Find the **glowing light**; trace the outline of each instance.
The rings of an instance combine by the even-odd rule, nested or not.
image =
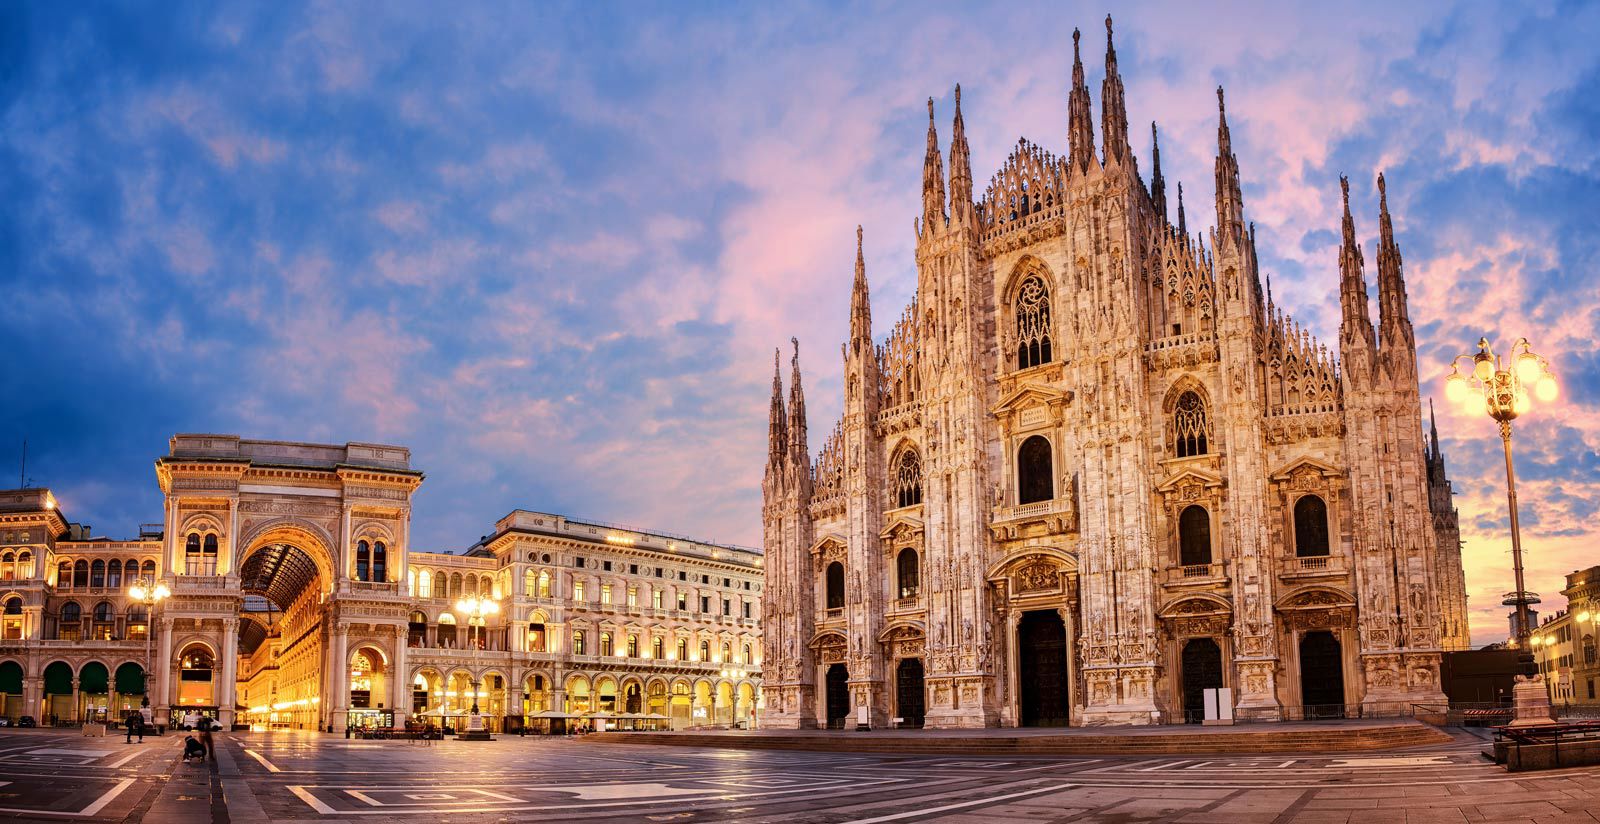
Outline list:
[[[1525,352],[1517,358],[1516,368],[1520,379],[1527,383],[1535,383],[1539,381],[1544,370],[1539,358],[1530,352]]]
[[[1543,402],[1552,402],[1557,399],[1559,392],[1559,387],[1553,375],[1546,373],[1544,377],[1535,387],[1535,393],[1539,400]]]

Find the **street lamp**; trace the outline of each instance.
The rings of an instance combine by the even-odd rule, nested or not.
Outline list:
[[[1477,354],[1457,356],[1452,362],[1452,372],[1446,382],[1446,396],[1467,411],[1475,411],[1481,401],[1483,411],[1498,422],[1503,443],[1507,478],[1508,503],[1516,592],[1508,594],[1506,603],[1517,607],[1516,647],[1528,656],[1530,625],[1528,605],[1537,602],[1537,596],[1525,589],[1511,440],[1511,421],[1528,411],[1531,403],[1529,389],[1542,402],[1553,402],[1558,395],[1558,386],[1545,358],[1534,353],[1527,338],[1519,338],[1513,345],[1510,357],[1504,361],[1491,351],[1487,338],[1480,338]],[[1473,362],[1467,374],[1462,375],[1458,366],[1467,358]]]
[[[469,596],[458,601],[455,609],[468,617],[469,641],[476,649],[481,641],[481,631],[474,641],[471,632],[475,621],[481,629],[487,616],[497,614],[499,610],[498,603],[488,598],[481,598]],[[478,696],[478,681],[475,675],[471,678],[473,693],[473,702],[471,712],[476,722],[479,715]]]
[[[170,596],[170,591],[165,584],[141,577],[133,582],[128,591],[129,597],[145,606],[146,624],[145,629],[147,653],[145,664],[142,670],[142,686],[143,690],[142,707],[147,709],[150,705],[148,686],[148,678],[153,656],[152,648],[153,636],[154,608],[160,602]]]

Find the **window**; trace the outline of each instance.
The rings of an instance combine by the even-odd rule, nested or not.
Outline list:
[[[687,643],[687,639],[679,639],[677,643],[676,656],[677,660],[688,660]]]
[[[114,613],[111,604],[107,602],[101,602],[94,607],[93,614],[93,639],[98,640],[111,640],[114,620]]]
[[[122,585],[122,574],[123,568],[121,559],[114,559],[108,564],[107,573],[107,587],[120,588]]]
[[[575,557],[574,561],[574,565],[579,568],[585,568],[585,559],[582,557]]]
[[[1192,391],[1186,391],[1179,396],[1173,415],[1174,439],[1176,456],[1180,458],[1208,454],[1208,446],[1207,442],[1209,427],[1206,409],[1199,395]]]
[[[731,601],[726,598],[722,600],[722,616],[731,616]]]
[[[922,493],[920,463],[920,459],[915,449],[905,449],[896,462],[894,481],[894,495],[897,507],[905,507],[922,503]]]
[[[830,610],[844,608],[844,568],[841,562],[836,561],[829,564],[826,570],[825,590],[826,596],[826,608]]]
[[[583,630],[575,630],[572,634],[572,650],[573,654],[580,655],[586,654],[585,639]]]
[[[626,641],[626,655],[630,658],[637,658],[639,653],[638,640],[637,635],[628,634]]]
[[[73,567],[70,561],[61,561],[58,567],[57,586],[61,588],[71,588],[72,584],[72,573]]]
[[[542,623],[533,623],[529,625],[528,634],[528,649],[533,652],[546,652],[546,626]]]
[[[429,570],[424,569],[419,573],[418,580],[418,591],[419,597],[425,598],[429,598],[433,597],[432,586],[432,580],[433,576]]]
[[[731,580],[728,578],[723,578],[723,587],[731,587]]]
[[[550,597],[550,577],[548,571],[540,570],[538,577],[538,597],[545,598]]]
[[[603,563],[603,571],[612,571],[612,561],[606,559]]]
[[[731,645],[727,643],[723,643],[721,649],[721,663],[727,663],[731,661]]]
[[[637,588],[631,586],[627,588],[627,607],[637,607]]]
[[[656,578],[663,578],[664,574],[664,570],[660,567],[655,567],[654,573]]]
[[[132,640],[143,640],[147,637],[149,628],[148,614],[142,605],[135,604],[129,607],[126,627],[127,637]]]
[[[700,608],[699,610],[701,614],[710,614],[710,596],[700,596]]]
[[[22,601],[19,597],[12,597],[6,601],[4,605],[3,616],[0,620],[0,638],[7,640],[21,640],[23,636]]]
[[[1051,443],[1044,437],[1036,434],[1025,440],[1018,451],[1017,471],[1018,475],[1018,504],[1026,504],[1049,500],[1054,497]]]
[[[659,610],[663,608],[663,600],[664,594],[662,589],[657,588],[652,591],[652,607]]]
[[[602,632],[600,636],[600,656],[611,656],[613,652],[612,634],[609,632]]]
[[[751,611],[751,603],[745,600],[742,604],[742,610],[743,618],[748,619],[752,618]]]
[[[701,575],[702,584],[709,585],[710,581],[709,575]]]
[[[751,646],[748,644],[744,644],[742,648],[742,656],[741,663],[747,665],[752,664],[753,662],[751,654]]]
[[[0,555],[0,580],[12,580],[15,576],[15,554],[8,551]]]
[[[532,569],[527,569],[524,575],[524,593],[525,597],[531,597],[535,596],[537,583],[536,572]]]
[[[686,571],[682,570],[678,570],[678,580],[682,581],[686,581]]]
[[[89,566],[87,561],[81,559],[76,561],[73,567],[73,587],[78,588],[88,587],[89,579]]]
[[[710,660],[709,646],[709,642],[705,640],[701,640],[699,646],[699,656],[698,660],[704,662]]]
[[[371,580],[377,582],[387,582],[387,551],[385,542],[377,541],[374,545],[372,560]]]
[[[74,602],[68,602],[61,607],[59,615],[59,637],[63,640],[80,640],[82,627],[81,620],[81,606]]]
[[[1037,276],[1030,276],[1021,284],[1015,304],[1017,352],[1017,369],[1025,369],[1052,361],[1051,344],[1050,305],[1048,291],[1042,279]]]
[[[917,595],[919,588],[919,560],[917,551],[910,547],[901,549],[896,558],[896,563],[899,598],[911,598]]]
[[[601,585],[601,602],[604,604],[612,604],[612,586],[606,582]]]
[[[104,560],[96,559],[91,566],[91,579],[90,586],[97,588],[103,588],[105,584],[106,565]]]
[[[651,653],[653,658],[658,660],[664,658],[664,642],[662,638],[657,637],[652,639]]]
[[[141,576],[153,580],[155,573],[156,566],[154,560],[146,559],[141,565]]]
[[[633,574],[636,575],[638,572],[638,568],[636,564],[629,564],[629,574]]]
[[[584,584],[582,580],[574,580],[573,585],[573,601],[585,601]]]
[[[687,611],[687,594],[680,591],[677,595],[677,609],[680,611]]]
[[[357,543],[355,579],[359,581],[370,581],[370,559],[371,553],[370,546],[367,541],[363,540]]]
[[[1324,501],[1316,495],[1305,495],[1296,501],[1294,508],[1295,540],[1296,557],[1316,557],[1329,555],[1329,542],[1327,510]]]
[[[1179,518],[1180,562],[1181,566],[1208,565],[1212,563],[1209,514],[1203,506],[1191,505],[1183,510]]]

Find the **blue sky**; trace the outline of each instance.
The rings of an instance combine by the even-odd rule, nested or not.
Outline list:
[[[1104,6],[1017,3],[1007,15],[961,4],[456,4],[76,4],[8,3],[0,12],[0,275],[12,305],[0,327],[0,477],[13,477],[22,438],[30,440],[29,477],[57,489],[69,516],[118,536],[160,516],[151,463],[175,431],[236,432],[250,437],[406,443],[428,478],[416,500],[413,531],[419,549],[463,549],[513,507],[550,510],[749,544],[759,542],[759,489],[772,347],[801,337],[815,445],[839,412],[838,344],[845,336],[855,225],[864,223],[876,318],[893,318],[910,296],[926,97],[934,96],[946,140],[954,84],[960,81],[977,177],[985,182],[1020,137],[1063,150],[1073,26],[1083,27],[1094,105],[1099,106]],[[1426,393],[1437,394],[1446,361],[1478,339],[1533,338],[1564,380],[1562,400],[1517,424],[1531,587],[1553,595],[1563,572],[1600,561],[1600,354],[1597,139],[1600,135],[1600,8],[1591,3],[1384,4],[1151,5],[1117,13],[1117,46],[1141,168],[1149,175],[1149,121],[1160,120],[1165,177],[1185,182],[1191,226],[1209,225],[1216,85],[1225,84],[1246,199],[1277,300],[1326,342],[1335,340],[1338,174],[1349,174],[1368,261],[1376,234],[1376,172],[1386,171],[1408,278]],[[1477,639],[1504,633],[1495,593],[1510,589],[1498,444],[1488,420],[1440,408],[1446,453],[1459,488]]]

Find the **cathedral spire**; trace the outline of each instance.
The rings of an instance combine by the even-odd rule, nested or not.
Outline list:
[[[781,355],[780,350],[774,349],[774,371],[772,395],[769,416],[769,467],[779,465],[783,462],[788,439],[786,425],[780,361]]]
[[[1231,135],[1226,118],[1224,90],[1219,84],[1217,91],[1219,114],[1218,139],[1218,153],[1215,161],[1217,232],[1220,237],[1244,240],[1243,208],[1237,159],[1231,147]]]
[[[1411,346],[1412,334],[1408,313],[1406,292],[1403,276],[1403,261],[1394,236],[1392,221],[1387,203],[1385,175],[1379,173],[1377,180],[1380,196],[1380,237],[1378,253],[1380,327],[1383,332],[1383,343],[1385,347],[1395,344],[1407,347]],[[1409,351],[1403,356],[1411,357]]]
[[[790,391],[788,430],[789,441],[788,446],[790,458],[798,465],[805,466],[809,460],[809,450],[807,442],[807,416],[801,377],[798,339],[791,337],[794,350],[792,358],[792,373]]]
[[[1374,348],[1374,332],[1370,318],[1362,252],[1356,238],[1352,215],[1349,204],[1349,186],[1347,177],[1341,175],[1340,180],[1343,200],[1342,243],[1339,260],[1341,276],[1340,297],[1342,310],[1341,343],[1347,347],[1358,343],[1370,353]]]
[[[1106,73],[1102,88],[1102,129],[1106,163],[1126,163],[1130,157],[1128,146],[1128,127],[1124,95],[1124,87],[1118,71],[1117,60],[1112,37],[1112,17],[1108,14],[1105,21],[1107,34]]]
[[[1152,202],[1156,213],[1161,223],[1166,225],[1167,219],[1167,205],[1164,179],[1161,173],[1159,143],[1156,123],[1152,120],[1153,170],[1151,188]]]
[[[851,300],[851,340],[850,353],[854,355],[865,351],[870,353],[872,349],[872,341],[869,294],[863,252],[863,229],[858,225],[857,234],[858,241],[854,281]]]
[[[1443,461],[1439,443],[1439,437],[1432,400],[1430,396],[1429,403],[1430,435],[1429,433],[1430,445],[1430,453],[1432,461],[1442,467]]]
[[[1095,160],[1095,155],[1091,107],[1079,46],[1081,35],[1075,28],[1073,35],[1074,47],[1074,64],[1072,74],[1072,87],[1069,97],[1069,168],[1078,173],[1086,173]]]
[[[934,102],[931,96],[928,100],[929,120],[928,124],[923,186],[924,211],[923,216],[924,231],[930,231],[943,226],[945,211],[945,186],[942,156],[939,149],[934,116]]]
[[[970,162],[970,151],[966,135],[961,107],[961,89],[958,83],[954,89],[955,110],[951,145],[950,194],[952,219],[965,220],[971,217],[973,206],[973,186]]]
[[[1179,233],[1183,238],[1187,239],[1187,233],[1186,222],[1183,198],[1183,187],[1181,181],[1177,185],[1177,205],[1178,227]]]

